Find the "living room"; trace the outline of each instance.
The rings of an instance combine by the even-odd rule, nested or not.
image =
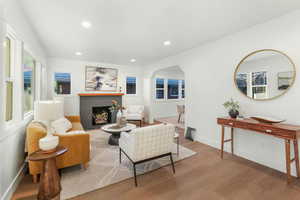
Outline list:
[[[299,115],[296,110],[299,106],[299,79],[297,74],[299,67],[300,2],[281,0],[275,2],[270,0],[234,1],[204,1],[176,2],[170,0],[160,1],[86,1],[4,0],[0,4],[0,39],[4,46],[0,50],[0,59],[4,67],[0,67],[0,114],[0,150],[1,154],[0,175],[0,199],[151,199],[295,199],[299,198],[300,192],[298,146],[298,135],[300,131]]]

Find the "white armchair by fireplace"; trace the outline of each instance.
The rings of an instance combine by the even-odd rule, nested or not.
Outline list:
[[[129,106],[125,106],[125,110],[123,111],[123,115],[126,117],[127,121],[138,121],[140,124],[141,127],[144,119],[144,105],[127,105]]]

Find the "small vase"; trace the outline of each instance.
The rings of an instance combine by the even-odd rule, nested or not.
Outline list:
[[[237,110],[230,110],[229,112],[229,116],[232,118],[236,119],[239,114],[239,111]]]
[[[116,123],[117,119],[117,111],[112,111],[111,114],[111,119],[110,123]]]

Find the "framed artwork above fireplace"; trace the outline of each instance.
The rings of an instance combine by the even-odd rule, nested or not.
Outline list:
[[[86,66],[86,71],[85,90],[88,91],[117,91],[118,77],[118,69],[101,67],[90,66]]]

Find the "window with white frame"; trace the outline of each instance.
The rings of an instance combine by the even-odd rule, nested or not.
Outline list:
[[[185,81],[183,80],[174,79],[156,78],[155,81],[155,99],[160,100],[177,100],[184,99],[185,97]]]
[[[136,77],[126,77],[126,94],[132,95],[136,95],[137,93],[136,88],[137,90],[137,81]]]
[[[13,53],[12,55],[13,47],[13,39],[8,36],[6,36],[4,42],[4,60],[5,80],[5,121],[11,121],[13,118],[13,89],[14,85],[13,80],[13,69],[12,65],[13,57],[12,59]]]
[[[184,100],[185,96],[185,80],[181,80],[181,98],[183,98]]]
[[[31,112],[33,109],[33,104],[35,97],[35,85],[34,87],[35,79],[35,68],[36,62],[35,60],[29,52],[24,49],[23,50],[23,77],[24,85],[23,98],[24,96],[23,102],[24,100],[23,104],[24,108],[23,107],[24,114]]]
[[[158,99],[164,99],[165,97],[165,79],[161,78],[156,78],[155,83],[155,98]]]
[[[167,84],[168,88],[167,93],[168,94],[167,99],[179,99],[179,80],[173,79],[168,79]]]
[[[54,80],[55,84],[54,89],[56,95],[70,95],[71,93],[71,74],[69,73],[63,73],[55,72],[54,75]]]
[[[252,92],[252,97],[256,99],[257,98],[267,98],[267,72],[265,71],[261,71],[263,72],[252,72],[252,86],[251,84]]]

